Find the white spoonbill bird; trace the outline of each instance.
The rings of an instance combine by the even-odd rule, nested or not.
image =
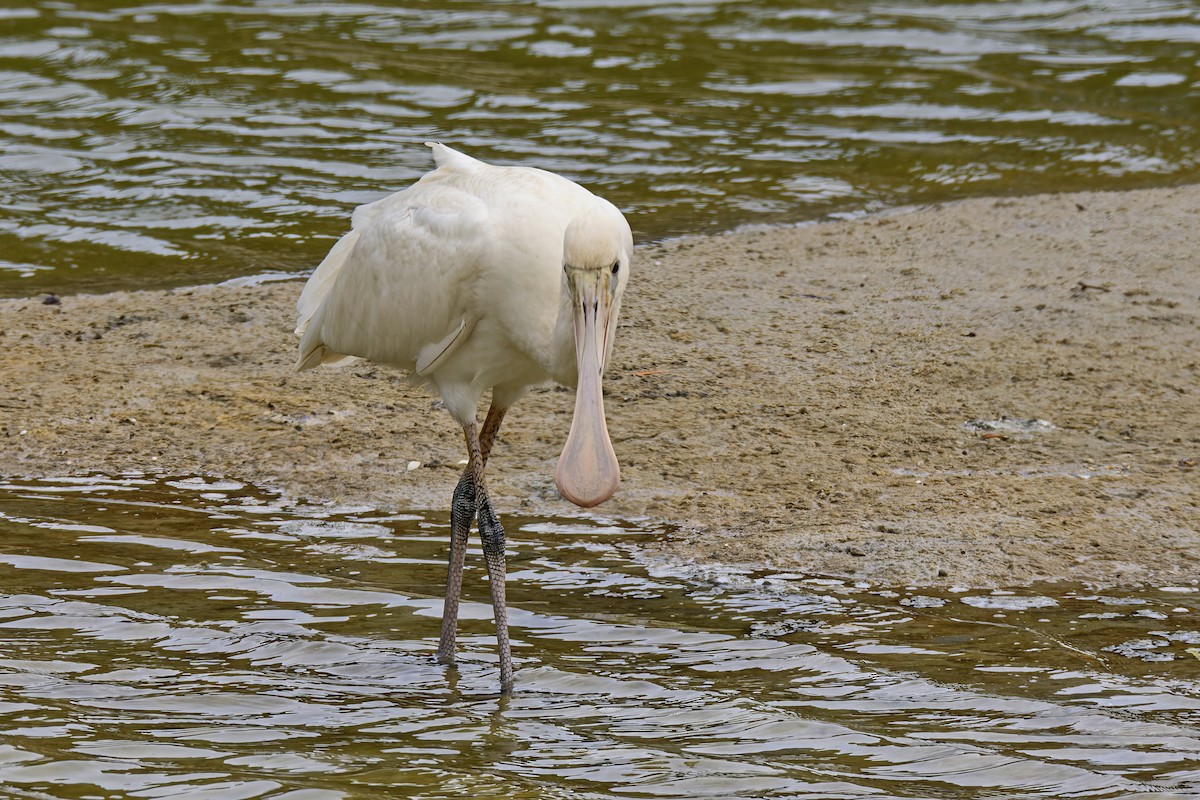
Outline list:
[[[466,544],[473,519],[477,519],[490,582],[498,641],[501,690],[511,691],[513,675],[506,616],[504,534],[485,489],[484,468],[505,412],[532,386],[551,380],[577,388],[573,420],[555,475],[562,496],[587,508],[610,498],[619,485],[619,469],[604,417],[601,377],[611,352],[622,295],[628,279],[633,247],[630,227],[617,207],[566,178],[536,168],[492,166],[438,143],[429,143],[438,166],[407,189],[354,210],[351,231],[341,238],[309,279],[298,302],[299,370],[358,357],[406,370],[415,384],[431,384],[464,432],[469,460],[452,496],[450,557],[438,659],[452,664]],[[478,403],[489,389],[492,399],[481,429],[476,427]]]

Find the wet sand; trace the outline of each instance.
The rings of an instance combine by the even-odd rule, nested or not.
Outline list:
[[[619,518],[649,518],[666,530],[657,552],[684,560],[742,562],[889,584],[1006,585],[1061,579],[1112,584],[1198,581],[1200,566],[1200,186],[1174,189],[971,201],[817,225],[684,239],[640,248],[606,385],[609,424],[623,470],[623,489],[599,511]],[[38,476],[135,470],[173,475],[214,475],[246,480],[304,498],[399,508],[446,508],[463,453],[460,433],[434,400],[392,371],[365,363],[296,374],[293,320],[300,282],[64,297],[58,306],[34,300],[0,300],[0,474]],[[573,408],[569,390],[539,388],[509,414],[488,473],[499,512],[575,514],[554,488],[553,473]]]

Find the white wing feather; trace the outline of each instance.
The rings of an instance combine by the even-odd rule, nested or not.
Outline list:
[[[297,303],[298,319],[295,331],[296,335],[303,335],[311,319],[331,289],[341,269],[358,239],[359,233],[358,229],[353,229],[338,241],[310,277],[305,286]]]
[[[456,377],[439,374],[444,401],[450,384],[490,387],[505,375],[529,384],[552,377],[551,363],[573,363],[573,342],[560,343],[562,354],[549,352],[558,314],[562,275],[562,236],[569,221],[599,199],[567,179],[538,169],[492,166],[440,144],[430,144],[438,166],[407,189],[355,210],[351,231],[340,240],[310,278],[299,300],[300,370],[356,356],[407,370],[419,382],[448,367]],[[467,395],[460,405],[470,406]]]
[[[474,323],[470,311],[471,292],[481,263],[490,220],[478,199],[442,181],[422,181],[410,188],[358,210],[355,215],[356,228],[340,240],[308,282],[299,302],[301,340],[299,369],[305,369],[349,356],[359,356],[414,372],[447,355]]]

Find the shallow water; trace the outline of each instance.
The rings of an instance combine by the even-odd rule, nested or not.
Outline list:
[[[1197,586],[1149,587],[1131,594],[1045,586],[1007,593],[897,589],[652,562],[638,546],[663,532],[597,519],[506,518],[511,541],[509,592],[519,687],[511,699],[498,698],[489,606],[478,552],[469,555],[459,669],[434,665],[447,530],[442,518],[306,505],[237,482],[130,476],[8,481],[0,486],[0,785],[6,798],[281,798],[311,800],[357,797],[702,798],[929,798],[1200,796],[1200,597]]]
[[[441,139],[498,162],[548,167],[584,181],[628,211],[639,239],[965,196],[1156,185],[1195,179],[1200,99],[1200,5],[1193,0],[988,2],[774,2],[542,0],[536,3],[418,2],[405,4],[199,0],[30,0],[0,9],[0,295],[193,284],[264,272],[310,270],[346,226],[351,208],[405,185],[430,166],[422,140]]]

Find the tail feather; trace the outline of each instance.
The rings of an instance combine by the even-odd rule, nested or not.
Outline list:
[[[316,325],[302,334],[297,365],[297,371],[302,371],[314,368],[323,364],[334,366],[338,366],[351,363],[357,360],[356,356],[339,353],[328,348],[319,337],[321,308],[318,308],[315,319]]]

